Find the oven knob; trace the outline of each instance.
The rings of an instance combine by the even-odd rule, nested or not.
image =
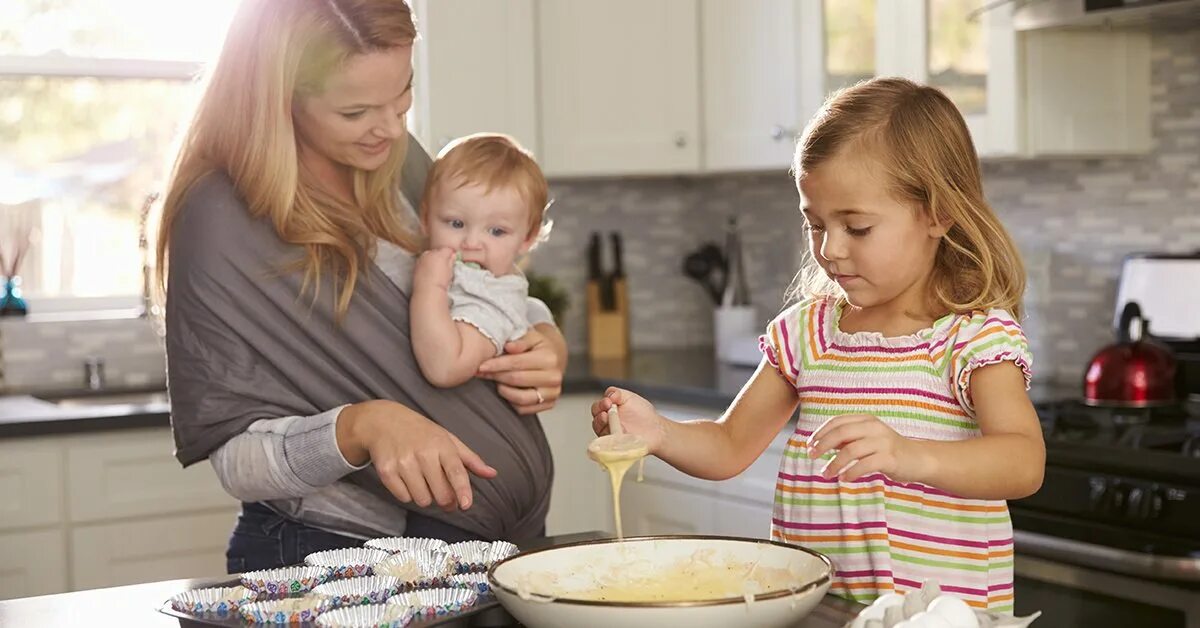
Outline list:
[[[1150,518],[1149,513],[1151,500],[1147,494],[1146,490],[1140,487],[1134,487],[1129,491],[1128,498],[1128,506],[1127,515],[1131,518],[1145,520]]]
[[[1124,515],[1128,499],[1129,489],[1122,485],[1120,481],[1115,481],[1108,487],[1108,503],[1107,514],[1114,516],[1120,516]]]
[[[1103,508],[1107,493],[1107,483],[1105,479],[1101,478],[1090,478],[1089,509],[1090,512],[1099,513]]]
[[[1149,503],[1148,514],[1148,519],[1157,519],[1162,515],[1164,504],[1164,496],[1161,489],[1155,487],[1151,489],[1148,499]]]

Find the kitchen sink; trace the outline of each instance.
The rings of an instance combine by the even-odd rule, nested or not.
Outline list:
[[[152,405],[165,404],[169,402],[167,392],[163,390],[153,390],[149,391],[97,391],[58,396],[48,396],[38,397],[43,400],[64,407],[79,407],[121,405]]]

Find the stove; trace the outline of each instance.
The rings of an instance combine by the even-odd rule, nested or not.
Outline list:
[[[1016,551],[1016,595],[1018,615],[1045,609],[1051,626],[1150,626],[1200,628],[1200,419],[1191,403],[1151,409],[1097,408],[1071,400],[1035,404],[1047,445],[1046,473],[1042,489],[1032,497],[1010,501]]]

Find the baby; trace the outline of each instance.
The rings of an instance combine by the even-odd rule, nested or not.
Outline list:
[[[455,387],[472,378],[483,361],[502,353],[505,343],[523,336],[530,327],[527,302],[528,282],[515,263],[548,234],[550,224],[542,225],[548,197],[548,184],[532,156],[508,135],[478,134],[456,139],[443,150],[429,172],[420,208],[420,217],[427,240],[427,249],[416,262],[410,308],[413,349],[420,368],[427,380],[438,387]]]

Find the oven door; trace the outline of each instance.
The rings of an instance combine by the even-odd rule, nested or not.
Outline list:
[[[1166,558],[1086,543],[1039,533],[1019,530],[1014,532],[1016,555],[1014,563],[1016,614],[1022,616],[1038,611],[1044,613],[1037,623],[1050,627],[1117,628],[1140,626],[1159,628],[1200,628],[1200,558]]]

